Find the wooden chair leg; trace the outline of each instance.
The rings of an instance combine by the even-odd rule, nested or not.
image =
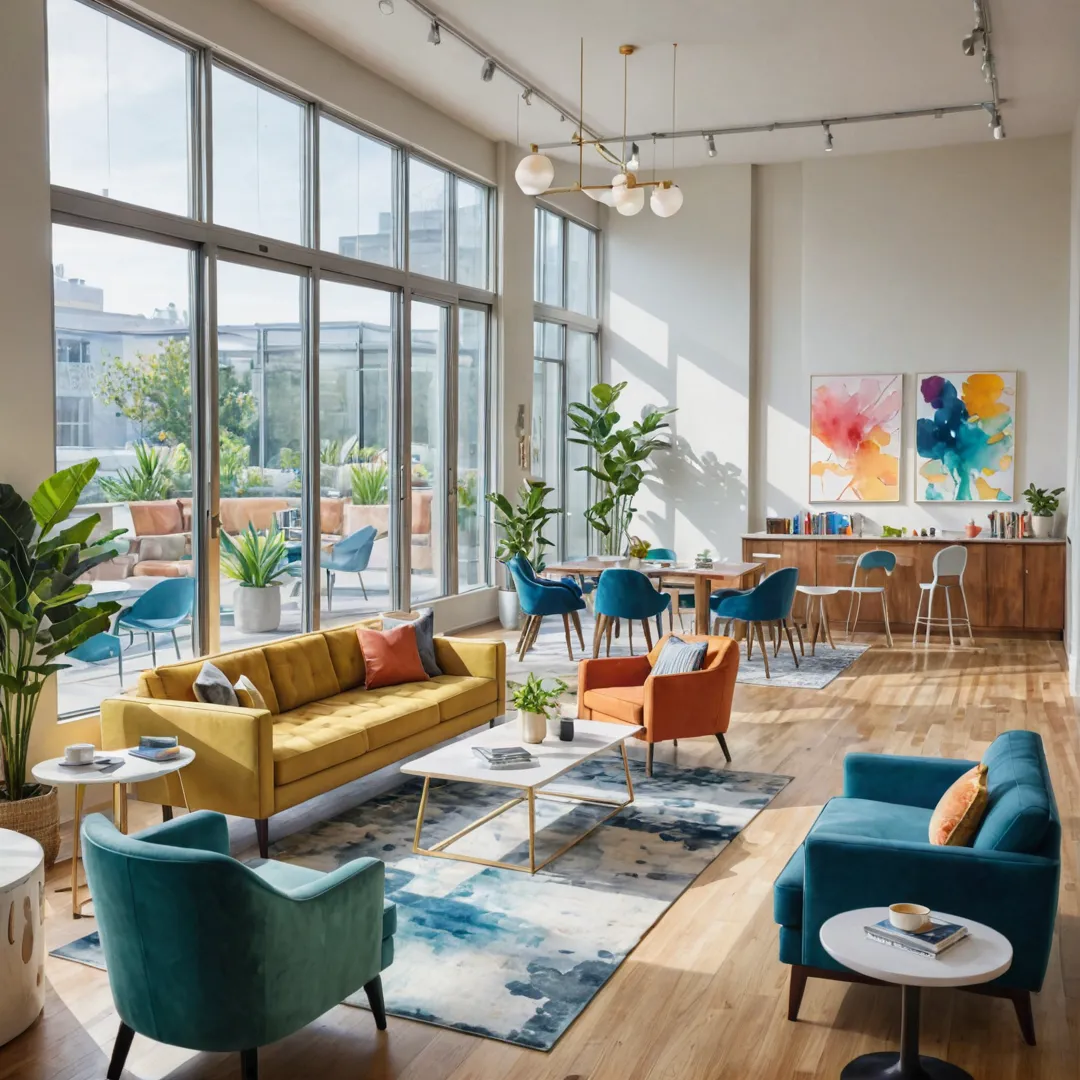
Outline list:
[[[531,624],[532,616],[525,615],[521,631],[514,650],[520,657],[522,647],[526,638],[529,628]]]
[[[893,641],[889,620],[886,592],[884,588],[880,594],[887,647],[893,648]]]
[[[378,1030],[386,1030],[387,1024],[381,976],[377,976],[363,987]]]
[[[532,648],[536,641],[539,633],[542,627],[543,616],[538,615],[534,619],[534,623],[525,647],[525,652]]]
[[[593,645],[593,658],[595,659],[599,657],[600,648],[604,635],[605,622],[607,617],[599,613],[595,618]]]
[[[255,824],[260,857],[264,859],[268,859],[268,819],[255,819]]]
[[[834,650],[836,648],[831,631],[831,626],[824,597],[822,597],[822,601],[821,620],[824,628],[825,638]]]
[[[776,622],[771,625],[771,635],[773,639],[774,651],[774,657],[778,656],[783,639],[783,634],[780,622]]]
[[[106,1075],[107,1080],[120,1080],[132,1042],[135,1031],[121,1021]]]
[[[792,965],[789,978],[788,1013],[788,1021],[797,1021],[808,976],[807,970],[802,965]]]
[[[606,656],[610,657],[613,629],[617,632],[618,628],[618,621],[609,616],[605,621],[606,644]]]
[[[647,619],[643,619],[641,622],[646,642],[647,651],[651,651],[653,647],[652,637],[649,628]]]
[[[732,759],[727,745],[724,733],[716,733],[716,737],[719,743],[725,758],[728,763],[731,763]]]
[[[569,659],[573,662],[574,656],[573,658],[571,635],[569,613],[564,613],[562,617],[564,624],[564,630]]]
[[[750,660],[752,656],[753,628],[752,624],[746,623],[746,644],[747,660]]]
[[[582,651],[584,651],[585,646],[579,612],[576,610],[570,613],[579,641]]]
[[[787,619],[783,624],[789,646],[796,668],[799,668],[799,658],[795,651],[792,635],[792,628]],[[800,633],[800,647],[802,645]]]
[[[653,776],[654,744],[650,742],[651,743],[647,743],[646,756],[646,776],[650,778]]]
[[[802,629],[797,620],[794,624],[794,628],[799,642],[801,656],[805,656],[805,651],[804,642],[802,634]]]
[[[771,678],[768,656],[768,650],[765,642],[763,630],[761,622],[756,622],[752,625],[756,633],[764,665],[765,675],[767,679]]]

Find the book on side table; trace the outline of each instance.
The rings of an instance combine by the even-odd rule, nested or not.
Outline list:
[[[900,948],[930,957],[936,957],[962,940],[969,934],[967,928],[960,924],[948,922],[931,916],[921,930],[908,932],[894,927],[888,918],[864,927],[867,937],[882,944]]]
[[[180,747],[176,736],[142,736],[138,747],[133,748],[129,751],[130,755],[147,760],[161,762],[171,760],[179,756]]]

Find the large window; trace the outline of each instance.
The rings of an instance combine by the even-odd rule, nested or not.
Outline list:
[[[101,529],[124,529],[115,558],[93,571],[93,592],[153,621],[131,636],[124,617],[75,654],[59,683],[61,715],[89,711],[158,660],[238,647],[485,585],[489,582],[486,512],[491,189],[409,154],[405,149],[204,47],[96,0],[47,0],[55,317],[55,428],[58,466],[97,458],[101,466],[75,515],[101,514]],[[269,590],[251,579],[243,552],[272,546],[280,552]]]

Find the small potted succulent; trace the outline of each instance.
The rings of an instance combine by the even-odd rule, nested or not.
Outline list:
[[[568,689],[567,684],[559,680],[553,680],[551,688],[545,688],[543,680],[538,678],[534,673],[530,673],[524,683],[510,683],[512,704],[518,709],[519,714],[521,739],[525,742],[534,744],[542,742],[547,732],[549,718],[558,708],[558,699]]]
[[[234,539],[222,530],[220,537],[222,552],[222,569],[225,575],[237,583],[234,595],[234,617],[236,629],[246,633],[256,633],[276,630],[280,624],[281,604],[279,579],[288,573],[287,548],[282,534],[276,524],[268,533],[260,533],[250,522],[246,529]]]
[[[710,549],[704,549],[695,556],[695,568],[700,569],[712,569],[714,565]]]
[[[1065,489],[1060,487],[1051,491],[1035,487],[1033,483],[1022,493],[1031,507],[1033,536],[1038,539],[1046,539],[1053,535],[1054,517],[1059,507],[1059,496]]]

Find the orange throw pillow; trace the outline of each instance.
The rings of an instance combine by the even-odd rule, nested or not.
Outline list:
[[[939,801],[932,815],[929,828],[929,841],[932,845],[945,846],[969,846],[973,840],[986,811],[988,800],[987,779],[987,765],[980,764],[964,774],[953,783]]]
[[[357,633],[365,665],[365,688],[369,690],[381,687],[416,681],[425,681],[429,679],[421,661],[413,625],[405,624],[386,631],[359,627]]]

